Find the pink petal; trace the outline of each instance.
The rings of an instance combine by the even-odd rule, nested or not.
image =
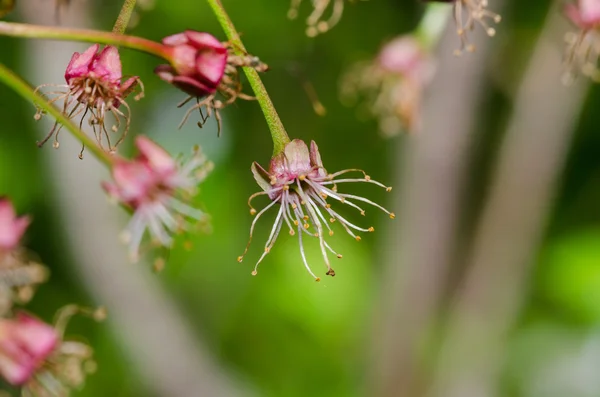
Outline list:
[[[69,85],[71,80],[78,77],[87,76],[90,68],[95,58],[99,48],[99,44],[95,44],[90,47],[84,52],[80,54],[77,52],[74,53],[66,69],[65,75],[65,79]]]
[[[220,54],[211,50],[201,51],[196,58],[196,67],[199,77],[207,83],[216,89],[224,75],[227,62],[227,54]]]
[[[163,38],[162,42],[164,45],[171,46],[177,46],[181,45],[188,44],[188,38],[186,34],[184,33],[178,33],[173,35]]]
[[[286,171],[290,180],[300,175],[309,173],[311,169],[310,154],[307,145],[301,140],[295,139],[286,145],[284,151],[286,162]]]
[[[14,209],[11,203],[8,199],[0,199],[0,251],[9,251],[16,248],[25,231],[30,223],[30,218],[26,216],[21,217],[17,217]]]
[[[93,65],[92,72],[99,76],[104,77],[111,82],[118,82],[119,84],[122,77],[122,69],[119,52],[117,48],[113,46],[106,46],[99,55],[96,62]]]
[[[159,178],[161,178],[169,176],[177,171],[177,167],[176,163],[166,150],[161,147],[148,138],[142,135],[136,136],[135,144],[140,153],[141,161],[146,162],[153,173],[156,173]]]
[[[217,38],[210,34],[205,32],[199,32],[190,30],[184,31],[184,33],[188,39],[190,44],[199,49],[212,49],[220,53],[226,53],[226,48]]]

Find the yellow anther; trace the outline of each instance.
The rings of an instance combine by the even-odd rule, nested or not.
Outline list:
[[[364,181],[370,181],[371,179],[372,178],[368,175],[365,175],[364,179],[366,180]]]
[[[293,209],[297,209],[297,205],[294,203],[293,202],[292,207]]]
[[[315,238],[316,237],[319,237],[319,233],[314,233]]]
[[[370,232],[374,232],[375,228],[374,230],[374,226],[373,228],[372,226],[368,228],[369,233]]]
[[[361,210],[360,214],[363,216],[365,216],[365,211],[363,210]]]
[[[257,211],[253,208],[250,209],[250,213],[252,216],[256,215]]]
[[[342,258],[342,255],[341,254],[337,254],[337,258],[340,259]]]
[[[361,237],[359,236],[355,236],[355,240],[357,241],[361,241]]]
[[[251,273],[252,276],[256,276],[257,274],[257,270],[253,270]]]
[[[395,219],[396,215],[394,213],[390,213],[390,215],[389,215],[391,219]]]
[[[270,251],[270,247],[265,247],[264,251],[267,253],[271,252]]]
[[[299,224],[298,220],[295,220],[293,221],[294,225],[298,226]]]
[[[330,221],[332,223],[336,222],[335,221],[335,218],[330,218],[329,222]]]
[[[315,280],[316,282],[320,282],[322,280],[318,277],[316,277]]]
[[[304,181],[306,179],[306,175],[303,174],[298,177],[298,178],[300,181]]]
[[[324,193],[322,193],[320,194],[323,199],[327,199],[328,197],[328,195]]]
[[[307,223],[306,223],[302,226],[306,229],[307,229],[311,226]]]
[[[329,236],[333,236],[334,234],[334,233],[331,229],[329,232]]]
[[[303,199],[301,202],[301,205],[306,205],[306,203]]]
[[[310,217],[306,215],[302,218],[305,220],[308,220],[309,218]]]
[[[293,236],[295,235],[295,231],[291,229],[290,228],[289,233],[292,237]]]
[[[328,209],[331,208],[331,204],[327,204],[324,206]]]
[[[289,191],[289,185],[284,185],[283,188],[284,191]]]
[[[237,260],[240,264],[243,260],[243,256],[238,256]]]
[[[386,192],[391,192],[392,191],[392,187],[386,187]]]

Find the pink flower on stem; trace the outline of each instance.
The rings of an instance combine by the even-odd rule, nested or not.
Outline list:
[[[314,37],[321,33],[325,33],[335,26],[341,19],[344,7],[344,0],[312,0],[313,6],[313,11],[309,16],[306,21],[307,24],[306,35],[310,37]],[[292,0],[288,14],[289,19],[295,19],[298,15],[298,10],[303,0]],[[333,4],[331,15],[328,20],[322,20],[323,16],[331,4]]]
[[[94,44],[82,53],[75,52],[72,57],[65,71],[66,86],[58,86],[64,87],[67,91],[56,91],[49,94],[56,94],[51,103],[62,100],[63,113],[71,119],[81,115],[80,128],[87,115],[89,123],[92,127],[98,144],[103,147],[105,142],[109,151],[115,151],[117,147],[124,139],[129,129],[130,123],[130,108],[124,99],[140,85],[142,91],[134,98],[138,101],[143,95],[143,86],[137,76],[131,77],[123,81],[120,57],[117,48],[113,46],[107,46],[100,50],[99,44]],[[37,146],[41,146],[54,136],[54,147],[59,148],[58,137],[61,127],[57,121],[49,133]],[[122,132],[114,145],[111,140],[111,133]],[[113,126],[108,126],[107,114],[111,114],[114,121]],[[35,119],[39,119],[44,112],[39,108]],[[121,111],[121,106],[125,108],[125,112]],[[38,89],[49,85],[41,85]]]
[[[59,337],[54,328],[35,318],[20,312],[15,319],[0,319],[0,375],[9,383],[13,385],[21,385],[29,381],[33,376],[35,372],[48,357],[57,346]]]
[[[27,216],[18,217],[12,204],[7,198],[0,197],[0,255],[4,252],[8,252],[14,250],[19,244],[22,237],[30,223],[30,218]]]
[[[163,80],[175,86],[190,96],[177,106],[183,105],[195,98],[197,103],[189,109],[181,122],[180,127],[185,123],[193,111],[198,110],[200,114],[201,120],[198,124],[201,128],[214,111],[220,129],[220,116],[218,110],[233,102],[238,98],[249,100],[255,99],[241,92],[242,87],[239,80],[238,67],[252,67],[259,71],[266,71],[268,67],[256,57],[248,55],[238,55],[236,49],[228,43],[222,43],[209,33],[187,30],[183,32],[166,37],[162,41],[165,47],[165,51],[170,59],[170,65],[160,65],[155,68],[155,73]],[[222,99],[216,99],[219,93]],[[202,113],[205,108],[206,114]]]
[[[578,71],[596,81],[600,81],[600,72],[598,69],[598,61],[600,57],[600,33],[598,28],[600,27],[600,0],[577,0],[576,4],[572,3],[566,5],[564,10],[566,15],[571,21],[575,25],[581,30],[577,33],[570,32],[565,37],[567,44],[566,57],[566,71],[563,77],[566,83],[570,83],[575,77]]]
[[[429,2],[434,2],[453,3],[454,11],[454,17],[457,29],[457,33],[461,42],[460,48],[455,51],[455,55],[461,55],[465,50],[469,52],[475,51],[475,46],[469,43],[468,37],[468,33],[474,30],[476,25],[481,26],[489,37],[495,36],[496,30],[487,23],[490,20],[497,24],[501,21],[501,16],[488,10],[488,0],[422,0]]]
[[[72,305],[63,308],[57,313],[55,326],[51,326],[29,315],[20,312],[13,318],[0,319],[0,377],[4,378],[9,384],[22,387],[22,396],[68,396],[70,391],[83,385],[86,375],[95,369],[95,364],[92,359],[93,351],[87,344],[77,341],[63,340],[63,334],[68,322],[72,316],[79,313],[88,315],[101,322],[106,316],[104,309],[91,310]]]
[[[14,303],[26,303],[32,298],[36,285],[46,281],[48,274],[47,270],[43,265],[29,260],[26,251],[20,247],[20,241],[30,222],[30,218],[26,216],[18,217],[11,202],[6,198],[0,198],[0,316],[6,315],[12,308]]]
[[[253,235],[255,226],[260,217],[273,207],[278,207],[276,219],[264,248],[264,252],[258,260],[252,273],[256,276],[258,266],[273,247],[284,225],[288,227],[290,235],[298,236],[301,257],[307,270],[317,281],[321,280],[312,271],[307,261],[302,238],[317,238],[327,270],[326,275],[336,275],[329,262],[328,252],[339,258],[343,257],[333,250],[325,239],[326,235],[332,236],[334,232],[329,223],[339,222],[348,234],[358,241],[362,240],[357,232],[374,232],[374,227],[365,228],[355,225],[333,209],[328,199],[347,205],[359,211],[361,215],[365,215],[365,210],[357,203],[366,203],[387,213],[392,219],[396,216],[380,205],[364,197],[338,192],[338,183],[372,183],[391,192],[391,188],[371,179],[363,170],[349,169],[330,174],[324,169],[316,142],[311,142],[310,152],[304,141],[296,139],[286,145],[284,152],[272,158],[268,172],[256,162],[251,167],[255,179],[263,191],[252,195],[249,200],[251,214],[256,216],[251,225],[250,240],[244,252],[238,259],[240,263],[248,251]],[[251,205],[252,198],[265,194],[272,202],[258,212]],[[360,177],[341,177],[352,172],[360,173]]]
[[[411,133],[419,132],[421,123],[421,100],[424,89],[433,75],[434,69],[433,63],[427,52],[414,36],[400,36],[385,44],[375,59],[370,62],[361,62],[352,67],[342,78],[341,87],[342,97],[347,100],[348,104],[353,104],[359,95],[365,98],[365,105],[368,112],[378,119],[380,131],[386,136],[393,136],[403,131]]]
[[[103,187],[110,197],[133,210],[133,215],[123,235],[124,240],[129,244],[129,253],[132,261],[138,261],[141,241],[147,229],[154,242],[163,247],[170,247],[174,241],[172,235],[192,228],[193,223],[207,220],[206,213],[185,203],[196,193],[197,187],[205,178],[212,168],[212,163],[208,162],[197,146],[194,150],[192,158],[185,162],[175,160],[162,148],[144,136],[138,136],[134,142],[140,153],[134,160],[118,160],[112,170],[113,182],[104,182]]]

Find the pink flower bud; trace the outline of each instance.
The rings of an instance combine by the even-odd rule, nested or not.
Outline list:
[[[58,336],[54,328],[33,317],[21,313],[14,319],[0,319],[0,375],[9,383],[13,385],[21,385],[27,382],[33,375],[42,362],[50,355],[57,345]]]
[[[0,253],[11,251],[17,247],[22,237],[30,222],[30,218],[26,216],[17,217],[11,202],[6,198],[0,198]]]
[[[587,30],[592,29],[600,24],[600,0],[578,0],[577,5],[573,4],[567,4],[565,7],[565,12],[571,21],[582,29]]]
[[[207,33],[188,30],[184,32],[166,37],[162,41],[171,57],[171,65],[159,65],[154,72],[163,80],[174,85],[183,91],[195,97],[203,97],[216,92],[223,78],[228,59],[228,52],[226,47],[213,36]]]

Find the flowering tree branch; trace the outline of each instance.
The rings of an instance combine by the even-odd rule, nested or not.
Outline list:
[[[283,152],[286,144],[291,142],[284,127],[262,81],[255,69],[250,67],[244,67],[243,69],[261,107],[270,130],[274,145],[274,156]],[[225,10],[220,0],[207,0],[225,33],[233,46],[236,47],[239,53],[244,53],[246,50],[234,25]]]
[[[15,37],[58,40],[87,42],[120,46],[147,53],[170,61],[170,54],[165,51],[165,47],[159,43],[139,37],[131,36],[96,30],[69,28],[5,22],[0,22],[0,35]]]
[[[114,161],[113,157],[102,149],[94,140],[89,137],[82,131],[64,114],[33,89],[30,85],[14,73],[4,65],[0,63],[0,80],[7,85],[24,98],[33,102],[42,109],[51,115],[69,131],[90,151],[103,163],[110,168]]]

